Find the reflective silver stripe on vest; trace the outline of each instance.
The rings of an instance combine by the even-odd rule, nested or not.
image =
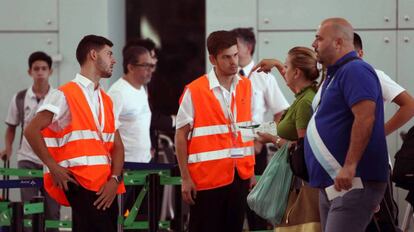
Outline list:
[[[205,136],[218,134],[222,134],[229,133],[229,129],[227,124],[223,124],[221,125],[214,125],[210,126],[198,127],[194,128],[192,132],[191,137]],[[252,122],[250,121],[246,121],[244,122],[239,122],[238,121],[237,126],[250,126]]]
[[[194,128],[192,133],[192,137],[205,136],[209,135],[220,134],[229,133],[229,130],[228,125],[224,124],[225,125],[221,125],[207,126]]]
[[[206,161],[216,160],[220,159],[229,158],[231,157],[230,153],[231,149],[225,149],[221,150],[211,151],[192,154],[189,155],[188,159],[188,163],[196,163]],[[244,152],[242,153],[246,155],[240,157],[240,158],[245,157],[250,155],[254,155],[254,148],[252,147],[244,147]]]
[[[93,139],[100,140],[98,133],[96,131],[86,130],[76,130],[78,131],[73,131],[65,135],[61,138],[57,138],[45,137],[44,140],[46,144],[47,147],[61,147],[65,145],[69,142],[85,139]],[[113,142],[115,134],[113,133],[102,133],[102,138],[104,142]]]
[[[72,167],[83,166],[88,165],[86,166],[99,165],[103,165],[110,164],[109,156],[105,155],[99,155],[97,156],[83,156],[64,160],[58,163],[58,165],[65,168]],[[45,164],[44,167],[44,173],[49,173],[49,170]]]

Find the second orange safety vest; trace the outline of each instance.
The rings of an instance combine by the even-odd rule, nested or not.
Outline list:
[[[69,169],[78,183],[86,189],[97,192],[107,181],[111,175],[111,155],[115,134],[115,125],[112,102],[109,96],[100,89],[101,99],[105,111],[101,117],[104,117],[104,126],[102,134],[98,129],[95,123],[92,112],[80,86],[74,82],[70,82],[58,88],[64,93],[70,111],[71,121],[63,130],[57,132],[49,128],[45,128],[42,132],[45,142],[49,152],[55,161],[61,166]],[[44,186],[49,195],[62,205],[68,206],[69,203],[62,189],[53,184],[52,177],[46,167],[44,175]],[[118,188],[117,193],[125,192],[125,188],[122,182]]]
[[[254,168],[255,160],[254,155],[253,140],[243,142],[239,130],[236,137],[231,124],[234,123],[240,126],[251,125],[251,85],[249,80],[245,78],[239,79],[236,89],[236,94],[232,97],[231,106],[232,111],[236,108],[236,117],[235,122],[231,122],[230,118],[226,118],[225,113],[221,107],[220,103],[209,86],[207,74],[190,83],[187,87],[191,93],[192,102],[194,109],[194,124],[190,139],[188,142],[188,168],[193,181],[195,183],[197,190],[203,190],[212,189],[227,185],[233,182],[235,169],[237,169],[239,176],[243,179],[249,179],[254,173]],[[242,156],[235,158],[230,156],[232,149],[237,149]]]

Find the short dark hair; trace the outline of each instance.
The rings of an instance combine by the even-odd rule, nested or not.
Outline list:
[[[111,41],[104,37],[95,35],[88,35],[83,37],[79,43],[77,48],[76,51],[76,57],[80,65],[83,65],[86,60],[87,56],[87,55],[90,51],[94,49],[98,51],[99,51],[106,45],[107,45],[112,48],[113,44]]]
[[[29,56],[28,61],[29,69],[31,69],[34,62],[39,61],[45,61],[50,69],[52,66],[52,58],[48,55],[45,53],[41,51],[37,51],[35,52],[34,52]]]
[[[149,52],[145,47],[139,46],[132,46],[123,51],[123,66],[124,74],[127,74],[128,72],[128,64],[133,64],[131,65],[137,64],[139,57],[144,54]]]
[[[234,33],[228,31],[220,30],[222,31],[217,31],[213,32],[208,36],[207,41],[207,47],[209,54],[214,56],[215,57],[216,57],[218,53],[225,49],[229,48],[234,45],[237,45],[237,39]]]
[[[124,47],[122,51],[124,54],[124,51],[128,49],[129,47],[136,46],[144,47],[145,48],[146,48],[150,53],[153,49],[157,54],[156,45],[152,40],[148,38],[144,39],[140,38],[135,38],[128,40],[128,41]]]
[[[363,50],[363,46],[361,37],[355,32],[354,31],[354,36],[353,43],[356,50]]]
[[[251,54],[252,55],[254,54],[256,42],[255,36],[253,30],[253,28],[249,27],[251,28],[236,28],[231,31],[232,32],[236,35],[237,38],[241,39],[252,47]]]

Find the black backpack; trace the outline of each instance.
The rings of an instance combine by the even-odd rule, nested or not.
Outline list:
[[[393,170],[392,180],[396,185],[398,187],[408,190],[414,190],[414,126],[410,128],[410,129],[404,137],[403,135],[403,143],[401,149],[396,153],[395,158],[395,162]]]

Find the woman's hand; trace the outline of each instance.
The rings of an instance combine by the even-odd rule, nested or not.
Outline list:
[[[251,71],[251,73],[257,70],[257,72],[262,72],[269,73],[273,67],[276,67],[282,76],[284,76],[285,72],[284,64],[283,63],[276,59],[262,59],[256,66],[255,65]]]
[[[257,140],[262,143],[271,143],[275,144],[276,142],[276,138],[277,140],[276,136],[274,136],[268,133],[265,133],[257,132],[258,136]]]

